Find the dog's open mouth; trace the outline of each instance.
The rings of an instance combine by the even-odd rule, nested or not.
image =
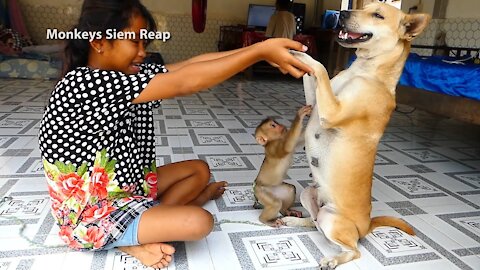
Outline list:
[[[339,42],[351,44],[354,43],[364,42],[369,40],[372,36],[372,34],[370,33],[360,33],[350,32],[346,30],[340,30],[338,34],[337,39]]]

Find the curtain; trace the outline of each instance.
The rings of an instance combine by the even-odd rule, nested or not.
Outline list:
[[[29,35],[26,27],[24,23],[22,13],[21,15],[21,10],[18,4],[17,0],[8,0],[8,5],[7,3],[10,22],[10,28],[21,34],[24,38],[29,38]]]
[[[7,4],[7,0],[0,0],[0,25],[4,27],[5,28],[9,28],[10,26],[9,20],[8,17]]]

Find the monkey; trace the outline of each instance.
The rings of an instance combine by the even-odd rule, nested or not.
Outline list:
[[[289,209],[294,202],[296,189],[294,185],[283,182],[285,176],[292,163],[294,151],[297,145],[303,141],[303,120],[305,116],[310,115],[313,106],[307,105],[299,109],[289,131],[285,126],[278,123],[271,118],[268,118],[262,121],[255,130],[255,137],[257,142],[265,147],[265,157],[253,186],[254,195],[257,201],[253,207],[257,208],[264,206],[259,218],[261,222],[272,227],[279,227],[283,225],[281,219],[277,218],[279,212],[284,216],[292,215],[300,218],[303,214],[299,211]]]

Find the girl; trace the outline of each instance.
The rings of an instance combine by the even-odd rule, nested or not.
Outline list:
[[[137,38],[141,30],[155,31],[155,23],[151,15],[138,0],[84,0],[76,31],[81,32],[102,32],[102,38],[89,41],[88,39],[69,40],[65,49],[66,57],[63,77],[56,85],[45,111],[40,127],[39,144],[52,203],[52,212],[60,228],[60,236],[70,247],[83,250],[106,249],[115,247],[135,257],[145,265],[157,268],[165,267],[171,262],[174,248],[162,242],[198,240],[206,236],[213,227],[212,215],[200,207],[209,200],[218,198],[224,191],[225,182],[209,184],[210,172],[207,164],[199,159],[156,166],[152,107],[159,106],[159,100],[195,93],[219,83],[260,60],[267,60],[284,72],[299,77],[312,70],[289,54],[288,49],[306,50],[301,44],[285,39],[272,39],[259,44],[233,51],[201,55],[180,63],[164,66],[152,64],[143,64],[147,42]],[[136,39],[106,39],[107,30],[111,32],[134,32]]]

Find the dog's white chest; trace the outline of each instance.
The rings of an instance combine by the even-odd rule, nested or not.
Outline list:
[[[305,149],[310,168],[311,168],[314,179],[318,182],[322,177],[324,173],[325,168],[328,163],[331,144],[335,141],[338,131],[334,129],[326,129],[322,128],[322,120],[318,115],[317,109],[315,106],[311,114],[311,117],[307,125],[305,132]]]

